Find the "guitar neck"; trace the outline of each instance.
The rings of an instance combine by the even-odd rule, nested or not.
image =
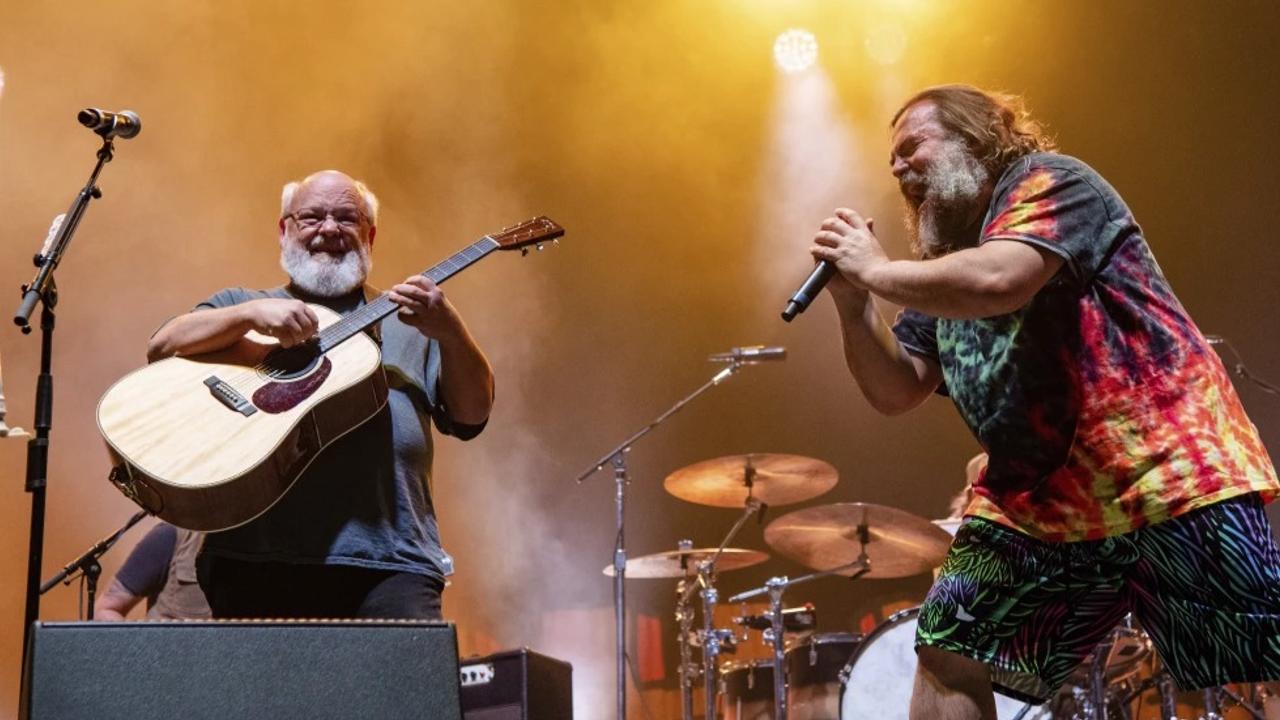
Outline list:
[[[385,293],[345,316],[339,321],[327,327],[318,334],[320,351],[325,352],[398,310],[399,306]],[[439,285],[500,247],[499,243],[487,235],[479,240],[428,269],[421,274]]]

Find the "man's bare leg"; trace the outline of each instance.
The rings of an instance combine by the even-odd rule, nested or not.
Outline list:
[[[969,658],[933,647],[924,646],[918,649],[918,663],[910,709],[911,720],[996,720],[995,703],[987,666]]]

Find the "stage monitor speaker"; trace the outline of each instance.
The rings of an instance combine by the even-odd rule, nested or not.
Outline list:
[[[20,711],[22,720],[133,720],[175,718],[207,720],[361,718],[430,720],[461,720],[456,633],[452,624],[415,621],[181,621],[177,622],[35,623],[31,636]]]
[[[464,720],[573,720],[572,690],[572,667],[569,663],[542,655],[524,647],[483,657],[467,658],[461,662],[461,701]]]

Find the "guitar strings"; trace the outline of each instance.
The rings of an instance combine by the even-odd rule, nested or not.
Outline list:
[[[321,355],[396,309],[387,294],[383,294],[319,331],[317,335]],[[443,282],[499,247],[499,243],[488,235],[420,274],[438,284]],[[221,380],[243,395],[252,395],[242,383],[260,381],[264,376],[268,379],[278,379],[288,372],[264,361],[231,374]]]

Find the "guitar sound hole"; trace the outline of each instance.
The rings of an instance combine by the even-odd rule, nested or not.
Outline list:
[[[264,374],[274,379],[286,381],[296,379],[308,374],[317,366],[322,357],[317,344],[313,341],[286,349],[276,349],[269,353],[263,361]]]

